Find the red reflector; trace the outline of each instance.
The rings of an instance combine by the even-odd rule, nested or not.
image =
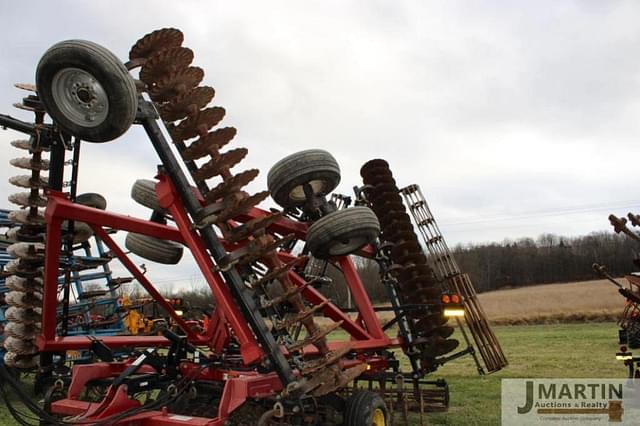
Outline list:
[[[459,295],[455,294],[451,296],[451,302],[456,304],[459,303],[460,303],[460,299]]]
[[[450,303],[451,299],[450,299],[449,295],[445,295],[447,294],[443,295],[442,295],[441,299],[444,304],[446,304]]]

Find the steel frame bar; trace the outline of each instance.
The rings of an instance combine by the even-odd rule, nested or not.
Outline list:
[[[197,344],[206,344],[206,337],[194,335],[151,283],[116,244],[103,227],[134,232],[183,243],[189,246],[216,299],[223,318],[231,326],[243,349],[243,360],[248,363],[256,361],[262,354],[252,334],[237,307],[232,301],[231,295],[204,249],[201,241],[190,227],[185,211],[176,206],[170,181],[161,175],[157,190],[159,197],[170,211],[179,229],[126,216],[109,213],[72,203],[61,193],[53,190],[49,194],[50,201],[45,214],[48,222],[47,247],[59,247],[55,240],[59,239],[61,222],[65,219],[82,221],[88,223],[104,243],[136,278],[150,295],[159,302],[174,320],[189,333],[190,340]],[[384,333],[368,297],[357,296],[359,313],[365,325],[365,329],[332,303],[327,304],[322,313],[335,321],[343,321],[342,327],[352,338],[360,341],[353,350],[369,350],[383,347],[390,342]],[[41,349],[49,351],[88,348],[91,341],[80,336],[55,337],[55,321],[44,321],[43,337],[38,340]],[[152,339],[142,339],[138,336],[115,336],[100,338],[109,346],[115,347],[126,346],[138,343],[164,345],[169,343],[162,337],[156,336]],[[351,260],[343,257],[340,261],[347,283],[353,293],[366,296],[366,291]],[[45,265],[46,281],[57,282],[59,250],[48,250]],[[57,292],[49,291],[45,284],[43,318],[53,318],[51,313],[57,311]],[[329,300],[314,288],[308,285],[301,294],[311,303],[316,305]],[[298,274],[290,271],[289,276],[296,285],[301,286],[307,283]],[[285,253],[280,253],[282,260],[291,260],[295,256]],[[292,221],[283,221],[280,230],[288,229]],[[313,348],[306,348],[305,353],[314,354]],[[258,208],[250,213],[263,214]]]
[[[250,364],[259,360],[263,354],[241,313],[236,304],[232,302],[232,297],[228,288],[225,284],[208,254],[204,244],[193,228],[185,210],[180,206],[174,186],[165,175],[160,174],[156,190],[162,207],[168,208],[183,236],[186,244],[190,249],[216,300],[217,305],[222,311],[224,319],[229,322],[242,348],[243,359],[246,363]]]

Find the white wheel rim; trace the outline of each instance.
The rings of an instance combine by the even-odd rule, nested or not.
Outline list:
[[[296,202],[306,201],[306,195],[304,191],[304,185],[298,185],[291,190],[289,194],[289,198]],[[323,192],[326,185],[325,180],[312,180],[307,182],[312,189],[313,194],[317,195]]]
[[[106,120],[109,110],[109,103],[107,95],[104,89],[95,77],[83,70],[76,68],[63,68],[54,75],[52,82],[52,95],[56,105],[64,116],[70,121],[77,125],[84,127],[95,127],[101,124]]]

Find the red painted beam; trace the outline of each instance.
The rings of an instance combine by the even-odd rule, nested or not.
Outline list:
[[[169,346],[170,342],[163,336],[101,336],[96,338],[101,341],[110,348],[123,347],[144,347]],[[50,340],[45,340],[41,335],[38,339],[38,344],[42,351],[61,351],[79,349],[88,349],[91,345],[96,336],[79,336],[73,336],[57,337]]]
[[[48,202],[45,212],[45,217],[48,223],[54,217],[85,222],[91,225],[111,228],[148,235],[157,238],[174,241],[180,243],[185,243],[179,230],[169,226],[131,217],[129,216],[111,213],[101,210],[73,203],[66,198],[65,194],[57,191],[47,190]]]

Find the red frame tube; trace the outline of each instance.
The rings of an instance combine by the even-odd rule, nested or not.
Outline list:
[[[203,334],[194,334],[171,305],[167,303],[157,290],[106,232],[105,227],[147,235],[184,244],[190,249],[216,300],[216,321],[210,321],[210,327],[229,326],[242,348],[243,362],[250,364],[262,359],[262,352],[233,298],[197,233],[192,227],[188,215],[168,178],[160,173],[156,191],[161,205],[171,213],[178,228],[126,216],[106,212],[70,202],[62,192],[48,191],[49,202],[45,212],[47,224],[47,251],[45,261],[45,283],[43,299],[43,333],[38,339],[39,348],[44,351],[57,351],[88,348],[92,342],[88,337],[80,336],[59,337],[55,335],[57,306],[57,278],[61,244],[60,229],[63,220],[74,220],[88,223],[116,256],[148,292],[187,333],[189,341],[198,345],[207,345],[219,351],[226,340],[226,332],[221,335],[210,328]],[[342,327],[356,343],[353,350],[363,351],[401,345],[397,339],[389,339],[384,332],[352,260],[348,257],[335,258],[344,274],[358,311],[358,318],[354,320],[332,303],[328,303],[323,310],[324,315],[336,321],[342,321]],[[143,346],[167,345],[167,340],[160,336],[105,336],[100,338],[106,345],[114,347],[136,345]],[[284,218],[270,227],[269,231],[284,234],[294,233],[300,240],[306,240],[307,224]],[[306,286],[301,295],[310,303],[316,305],[329,300],[312,286]],[[254,207],[248,213],[237,218],[237,222],[244,222],[270,213]],[[307,284],[296,272],[290,272],[289,276],[294,284],[301,286]],[[281,251],[279,255],[284,262],[294,259],[294,255]],[[310,356],[317,352],[314,347],[310,346],[304,349]],[[366,246],[361,252],[365,255],[370,254],[372,248]]]

